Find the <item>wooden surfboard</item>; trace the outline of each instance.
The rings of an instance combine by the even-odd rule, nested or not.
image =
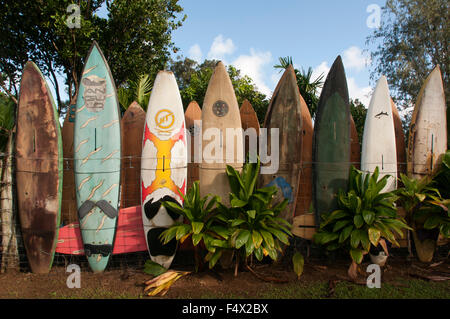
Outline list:
[[[372,96],[367,112],[365,122],[362,145],[361,166],[361,170],[368,174],[372,174],[378,166],[379,170],[379,179],[386,175],[390,176],[385,187],[383,188],[382,192],[388,192],[397,189],[397,168],[396,141],[390,94],[386,77],[382,76],[378,81]]]
[[[314,236],[314,235],[317,231],[316,221],[315,220],[316,218],[314,213],[306,213],[306,214],[295,216],[293,220],[291,231],[295,236],[308,240],[312,240]]]
[[[120,178],[121,152],[121,139],[120,112],[115,85],[108,64],[95,40],[87,56],[79,88],[74,130],[74,160],[75,180],[78,214],[84,247],[90,267],[95,272],[102,272],[107,266],[113,248],[118,213]]]
[[[125,112],[121,121],[122,129],[122,164],[121,179],[122,183],[121,196],[121,200],[120,204],[121,208],[125,208],[140,205],[140,180],[141,164],[142,138],[144,129],[146,113],[137,102],[133,102]]]
[[[355,123],[353,119],[352,115],[350,115],[351,119],[351,154],[350,159],[351,163],[356,169],[360,169],[361,157],[361,148],[360,146],[358,134]]]
[[[113,249],[112,254],[120,254],[138,252],[147,250],[145,238],[143,234],[142,213],[141,206],[135,206],[122,209],[120,209],[117,225],[116,236]],[[79,222],[75,222],[65,226],[60,229],[56,251],[58,253],[73,255],[84,255],[84,249],[80,231]]]
[[[152,260],[166,268],[169,268],[176,252],[177,244],[175,239],[163,246],[159,237],[161,233],[174,223],[181,220],[180,215],[167,210],[161,205],[161,201],[171,201],[182,205],[183,200],[178,191],[185,195],[187,179],[187,145],[184,112],[180,94],[174,74],[169,71],[160,71],[155,79],[147,110],[143,141],[141,173],[142,214],[144,231],[150,256]]]
[[[244,153],[244,157],[247,161],[247,157],[249,154],[250,149],[256,160],[256,155],[258,155],[258,149],[260,129],[260,125],[258,120],[257,115],[249,101],[245,99],[242,104],[240,109],[241,123],[243,131],[244,137],[243,141],[245,149]]]
[[[74,136],[74,128],[75,114],[76,104],[72,108],[70,105],[67,114],[65,118],[61,132],[62,133],[63,149],[63,190],[62,197],[61,220],[62,224],[65,225],[78,221],[75,187],[75,180],[73,167],[74,159],[73,161],[74,154],[73,150]]]
[[[439,65],[431,73],[425,81],[418,96],[412,117],[409,136],[408,145],[407,171],[409,176],[417,179],[434,173],[439,167],[447,148],[447,138],[446,105],[442,79]]]
[[[405,135],[403,129],[402,122],[397,108],[391,97],[391,104],[394,123],[395,136],[396,142],[397,166],[397,178],[400,178],[400,173],[407,174],[406,169],[407,165],[406,164],[407,160],[406,155],[406,150]]]
[[[16,206],[15,208],[14,192],[13,177],[14,173],[13,168],[14,132],[11,130],[5,150],[5,157],[0,160],[0,173],[1,178],[0,193],[0,197],[1,239],[1,262],[0,273],[4,273],[8,269],[14,269],[19,270],[18,236],[17,235],[16,228],[18,224]]]
[[[351,140],[351,125],[348,92],[346,78],[344,68],[341,57],[339,55],[334,62],[329,72],[321,93],[315,120],[313,147],[313,197],[317,223],[319,226],[321,221],[321,214],[333,212],[337,207],[337,203],[336,196],[339,189],[347,190],[350,165]]]
[[[226,172],[226,166],[229,165],[240,171],[244,161],[243,138],[239,108],[231,81],[224,65],[222,62],[218,62],[208,85],[202,110],[202,150],[203,158],[199,168],[200,186],[200,193],[202,197],[209,193],[220,196],[224,205],[229,205],[229,195],[230,189]]]
[[[62,150],[62,141],[57,109],[48,86],[41,72],[33,62],[27,62],[23,70],[21,83],[17,116],[17,131],[15,148],[16,162],[17,200],[23,240],[31,270],[35,273],[49,273],[52,264],[58,235],[58,229],[60,222],[63,171]]]
[[[277,172],[273,174],[261,174],[261,186],[270,186],[274,185],[279,188],[274,201],[275,203],[284,199],[288,199],[289,203],[285,210],[279,215],[291,224],[295,213],[301,166],[302,156],[301,152],[302,148],[302,130],[303,126],[302,119],[302,99],[298,88],[294,69],[291,64],[285,71],[278,84],[273,94],[265,119],[264,126],[267,130],[268,139],[267,142],[267,150],[272,150],[271,129],[279,129],[279,168]]]
[[[313,161],[312,159],[313,155],[312,151],[313,135],[313,126],[310,113],[306,103],[300,94],[302,123],[301,134],[302,141],[301,158],[301,166],[298,189],[296,198],[297,200],[295,212],[295,216],[297,216],[309,213],[312,205],[312,173]]]
[[[201,161],[201,156],[202,152],[201,145],[201,109],[196,101],[192,101],[188,106],[185,113],[185,117],[187,132],[189,137],[188,140],[188,172],[187,187],[188,189],[192,186],[194,182],[199,180],[199,164]]]

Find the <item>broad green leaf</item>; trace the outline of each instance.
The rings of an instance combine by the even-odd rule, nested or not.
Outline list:
[[[250,237],[251,233],[247,230],[242,230],[244,231],[240,232],[236,239],[235,246],[235,248],[239,249],[240,248],[247,242]]]
[[[376,216],[374,212],[367,210],[363,210],[362,213],[363,218],[366,224],[371,225],[375,219],[375,215]]]
[[[193,232],[195,235],[199,234],[202,230],[204,226],[204,223],[202,222],[192,222],[192,228]]]
[[[192,237],[193,245],[196,246],[197,246],[200,241],[202,240],[203,236],[203,234],[201,233],[199,234],[193,234]]]
[[[257,230],[253,230],[252,233],[252,238],[255,248],[257,249],[261,246],[263,239],[262,235]]]
[[[350,226],[345,227],[341,233],[340,232],[339,239],[339,243],[343,243],[351,234],[354,228],[354,226],[352,225],[348,225]]]
[[[377,247],[378,245],[379,240],[381,236],[381,234],[380,230],[373,227],[371,227],[368,229],[368,233],[369,239],[373,246]]]
[[[144,266],[144,270],[143,271],[147,274],[152,275],[156,277],[166,272],[167,270],[166,268],[155,262],[151,260],[147,260]]]
[[[355,215],[354,218],[354,224],[357,228],[361,228],[364,224],[364,220],[362,216],[360,215]]]
[[[356,249],[352,248],[350,251],[350,255],[353,261],[357,264],[361,264],[361,263],[363,259],[363,251],[360,249]]]
[[[292,259],[294,271],[296,274],[299,280],[303,272],[304,264],[304,259],[303,255],[299,252],[297,252],[293,255]]]

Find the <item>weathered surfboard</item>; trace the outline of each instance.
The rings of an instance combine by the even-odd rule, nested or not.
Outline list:
[[[406,155],[406,150],[405,135],[403,129],[402,122],[399,113],[395,104],[391,98],[391,104],[394,123],[395,136],[396,142],[397,166],[397,178],[400,178],[400,173],[406,174],[406,169],[407,165],[406,164],[407,160]]]
[[[181,220],[180,215],[167,210],[161,205],[161,201],[171,201],[182,205],[183,200],[178,191],[185,195],[187,179],[187,149],[185,121],[182,101],[174,74],[169,71],[160,71],[155,79],[147,110],[143,141],[141,169],[141,185],[143,226],[149,252],[151,259],[168,269],[176,253],[177,243],[175,239],[163,246],[158,236],[175,222]]]
[[[32,62],[27,62],[23,70],[17,115],[17,131],[15,147],[16,165],[17,201],[23,239],[29,264],[33,273],[49,273],[52,264],[57,240],[61,209],[63,168],[62,155],[62,142],[60,126],[58,119],[58,113],[50,91],[42,74],[36,65]]]
[[[243,138],[239,108],[231,81],[224,65],[222,62],[218,62],[210,81],[206,92],[202,112],[202,150],[203,158],[199,168],[200,186],[200,193],[202,197],[209,193],[220,196],[224,205],[229,205],[229,195],[230,189],[225,170],[227,165],[233,166],[236,170],[240,171],[244,162],[243,147]]]
[[[126,208],[120,209],[117,225],[116,236],[113,249],[112,254],[120,254],[138,252],[147,250],[146,242],[143,234],[142,213],[141,206],[135,206]],[[65,226],[60,229],[56,251],[58,253],[73,255],[85,255],[79,224],[79,221]]]
[[[74,159],[73,161],[74,154],[73,150],[74,136],[74,126],[76,105],[70,106],[64,121],[62,129],[61,129],[63,145],[63,187],[61,211],[61,221],[63,225],[66,225],[78,221],[75,187],[75,180],[73,167]]]
[[[14,173],[13,168],[14,132],[10,132],[5,152],[6,152],[5,157],[0,160],[1,171],[0,200],[1,236],[0,236],[2,244],[1,247],[1,263],[0,272],[3,273],[9,269],[19,269],[18,239],[16,229],[18,222],[17,210],[15,208],[13,177]]]
[[[358,134],[355,123],[351,114],[351,154],[350,159],[351,163],[356,169],[360,169],[361,157],[361,148],[360,146]]]
[[[78,214],[84,247],[90,267],[95,272],[102,272],[106,267],[110,258],[114,242],[118,211],[120,180],[121,152],[121,134],[119,105],[114,81],[107,63],[95,40],[87,56],[80,83],[77,102],[74,131],[74,162],[75,180]]]
[[[431,175],[439,168],[443,156],[447,148],[446,104],[440,68],[437,66],[431,73],[425,81],[418,96],[411,121],[408,145],[407,171],[409,176],[415,178],[421,178],[427,175]]]
[[[300,94],[302,123],[301,136],[302,140],[301,159],[301,166],[297,196],[297,200],[295,214],[297,216],[309,213],[312,205],[312,188],[313,182],[312,178],[313,170],[313,154],[312,150],[313,136],[313,126],[311,116],[308,108],[302,96]]]
[[[140,183],[142,140],[145,122],[146,113],[137,102],[133,102],[125,112],[121,121],[122,129],[122,164],[121,179],[122,183],[121,196],[121,200],[120,204],[121,208],[131,207],[140,205]]]
[[[351,125],[348,92],[346,78],[344,68],[341,57],[339,55],[334,62],[329,72],[321,93],[315,120],[313,147],[313,198],[317,224],[320,225],[322,214],[331,212],[337,208],[337,204],[336,195],[339,189],[347,190],[350,165],[351,139]]]
[[[201,109],[196,101],[192,101],[188,106],[185,113],[185,117],[187,132],[189,137],[188,142],[188,172],[187,187],[188,189],[192,186],[194,182],[199,180],[199,164],[201,160],[202,149],[201,148]]]
[[[381,192],[388,192],[397,188],[397,163],[394,121],[392,110],[390,94],[386,77],[382,76],[378,81],[372,96],[367,112],[366,116],[362,143],[361,170],[368,174],[372,174],[378,166],[379,170],[379,179],[385,176],[389,176],[387,183]]]
[[[273,94],[265,119],[264,126],[267,130],[268,139],[267,144],[267,149],[272,151],[271,129],[279,129],[279,170],[274,174],[267,175],[261,174],[261,185],[266,186],[276,185],[279,189],[274,200],[275,203],[284,199],[288,199],[288,207],[279,215],[291,224],[295,213],[302,158],[301,150],[302,150],[303,125],[302,120],[302,99],[298,88],[294,69],[291,64],[285,71],[278,84]]]
[[[246,98],[242,104],[240,109],[241,123],[243,131],[244,137],[243,143],[245,148],[244,156],[247,161],[247,156],[249,156],[249,151],[252,151],[252,156],[256,156],[258,153],[258,149],[260,129],[260,125],[258,120],[257,115],[250,102]]]

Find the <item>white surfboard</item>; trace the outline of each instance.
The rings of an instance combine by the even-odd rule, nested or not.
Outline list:
[[[437,170],[447,149],[447,137],[446,106],[445,97],[440,68],[437,66],[431,73],[425,81],[418,96],[412,118],[411,123],[408,145],[408,152],[407,169],[409,177],[420,178],[433,173]]]
[[[160,71],[155,80],[148,106],[143,136],[143,144],[141,164],[141,197],[143,226],[148,249],[151,259],[168,269],[175,255],[177,245],[175,240],[163,246],[159,238],[160,234],[175,222],[182,220],[178,214],[168,212],[161,204],[162,201],[172,201],[182,205],[182,199],[177,190],[185,195],[187,178],[187,153],[186,134],[184,112],[181,98],[174,74],[168,71]]]
[[[395,133],[393,116],[388,85],[386,77],[382,76],[377,83],[370,102],[366,116],[362,143],[361,170],[367,173],[373,173],[378,165],[379,173],[379,179],[386,175],[391,175],[387,183],[381,192],[388,192],[396,189],[397,181],[397,162]]]

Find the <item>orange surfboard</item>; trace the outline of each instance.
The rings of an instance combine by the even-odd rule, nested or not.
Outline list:
[[[194,182],[199,180],[199,163],[201,159],[201,145],[199,137],[201,137],[201,123],[202,111],[196,101],[192,101],[188,106],[185,113],[185,119],[188,137],[188,169],[187,188],[190,188]]]

